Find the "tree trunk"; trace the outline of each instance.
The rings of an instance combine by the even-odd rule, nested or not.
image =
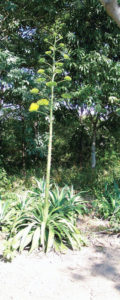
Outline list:
[[[119,27],[120,27],[120,7],[118,5],[117,0],[100,0],[101,4],[102,3],[106,10],[108,15],[112,17],[112,19],[116,22]]]
[[[96,164],[96,132],[94,131],[92,139],[91,155],[91,167],[94,168],[95,168]]]

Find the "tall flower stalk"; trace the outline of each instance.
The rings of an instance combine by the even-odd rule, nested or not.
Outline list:
[[[56,70],[55,65],[55,55],[56,41],[56,37],[55,40],[53,51],[53,57],[52,74],[52,80],[51,82],[53,83],[51,87],[51,91],[50,106],[50,113],[49,118],[50,122],[49,129],[49,136],[48,149],[47,162],[46,179],[45,199],[45,220],[47,219],[49,207],[49,198],[50,180],[51,163],[52,153],[52,147],[53,129],[53,113],[54,95],[54,88],[55,70]]]
[[[53,128],[53,115],[55,98],[55,94],[58,83],[59,84],[65,85],[67,91],[67,87],[66,83],[70,81],[71,81],[71,77],[67,75],[66,77],[65,75],[64,64],[64,60],[69,60],[69,56],[67,50],[65,46],[61,41],[62,37],[54,28],[52,32],[53,43],[47,39],[44,40],[49,44],[49,50],[45,52],[45,57],[40,58],[39,62],[40,62],[42,67],[44,64],[44,69],[39,69],[37,73],[39,77],[37,77],[36,81],[38,85],[38,87],[31,90],[31,93],[40,96],[43,85],[45,84],[46,86],[45,96],[50,99],[40,99],[36,102],[31,104],[29,110],[30,111],[36,111],[40,113],[40,107],[42,106],[46,106],[46,104],[49,108],[49,132],[48,151],[47,158],[46,179],[45,198],[44,205],[44,209],[43,232],[43,236],[44,234],[45,228],[48,216],[49,210],[49,200],[50,180],[51,164],[52,154],[52,150]],[[68,100],[70,99],[70,94],[66,93],[65,93],[61,95],[61,99]],[[40,86],[40,90],[39,90],[39,86]]]

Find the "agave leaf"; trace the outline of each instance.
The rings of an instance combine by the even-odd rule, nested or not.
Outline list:
[[[26,244],[26,239],[30,231],[31,230],[35,223],[32,223],[28,225],[24,230],[20,245],[20,246],[19,250],[20,248],[20,252],[22,252]]]
[[[50,191],[49,193],[50,197],[50,199],[53,205],[54,205],[58,202],[57,199],[56,195],[55,195],[54,191]]]
[[[53,208],[49,214],[49,216],[47,217],[49,217],[57,211],[61,210],[59,209],[63,207],[62,206],[58,206],[58,207]]]
[[[16,250],[19,248],[21,242],[20,237],[21,236],[17,234],[13,239],[12,243],[12,247],[15,251]],[[33,233],[29,234],[28,234],[25,241],[24,246],[24,248],[28,245],[30,244],[32,237]],[[21,231],[21,235],[22,237],[22,233]]]
[[[60,201],[64,198],[66,197],[67,193],[66,186],[61,190],[60,197]]]
[[[60,252],[61,252],[65,254],[67,250],[68,249],[66,245],[61,241],[59,247]]]
[[[59,252],[60,250],[60,241],[55,240],[54,243],[54,248],[56,252]]]
[[[44,249],[45,239],[45,225],[46,225],[44,221],[41,223],[41,244]]]
[[[41,234],[40,227],[37,227],[33,235],[32,244],[30,251],[31,252],[35,249],[37,249],[39,247],[40,235]]]
[[[62,231],[61,223],[60,225],[58,222],[54,222],[53,220],[52,224],[54,225],[54,229],[55,235],[57,235],[58,236],[61,241],[62,239],[62,235],[61,237]]]
[[[16,250],[19,248],[20,243],[20,239],[17,239],[16,236],[15,236],[12,241],[12,247],[15,251]]]
[[[68,220],[64,219],[61,219],[60,222],[67,225],[68,228],[72,231],[73,231],[74,227],[72,223]]]
[[[28,234],[26,237],[24,245],[24,248],[30,244],[32,240],[33,235],[33,231],[32,233]]]
[[[47,245],[46,252],[47,252],[52,248],[54,240],[54,230],[52,226],[49,226],[49,231]]]
[[[76,227],[75,230],[72,234],[73,237],[75,241],[77,246],[80,248],[80,241],[81,243],[80,233]]]
[[[62,229],[69,242],[71,247],[74,249],[74,245],[75,243],[70,231],[65,227],[63,225]],[[66,241],[66,238],[65,239]]]
[[[76,238],[75,234],[70,235],[68,236],[70,244],[71,244],[73,250],[77,250],[75,249],[80,248],[80,241]]]
[[[22,235],[23,236],[25,228],[23,229],[21,229],[15,236],[15,237],[17,240],[21,239]]]

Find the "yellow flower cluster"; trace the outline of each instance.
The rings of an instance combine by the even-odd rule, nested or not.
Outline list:
[[[68,55],[66,54],[63,55],[64,59],[68,60],[66,59],[70,59]]]
[[[39,93],[39,89],[35,88],[33,88],[33,89],[29,91],[33,94],[38,94]]]
[[[39,107],[39,106],[44,105],[49,105],[49,101],[46,99],[40,99],[42,100],[38,100],[37,103],[34,103],[34,102],[30,105],[29,110],[31,112],[33,112],[38,111]]]
[[[66,76],[65,75],[64,80],[69,81],[73,80],[72,79],[70,76]]]
[[[45,54],[47,55],[49,55],[53,52],[49,51],[46,51]]]
[[[44,69],[40,69],[37,71],[38,74],[42,74],[46,71]]]
[[[29,108],[30,113],[31,112],[36,111],[39,109],[39,105],[36,103],[32,103]]]
[[[39,106],[42,105],[48,105],[49,103],[50,102],[46,99],[41,99],[37,101],[37,103]]]

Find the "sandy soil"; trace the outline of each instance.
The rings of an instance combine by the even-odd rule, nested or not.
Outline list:
[[[36,251],[30,255],[25,251],[22,255],[18,255],[13,261],[12,263],[5,263],[2,259],[2,239],[0,245],[0,300],[38,300],[36,299],[45,300],[74,300],[78,299],[83,300],[120,300],[120,238],[119,234],[115,235],[100,233],[100,225],[102,229],[103,221],[90,219],[86,217],[86,218],[79,220],[78,224],[83,230],[87,236],[89,243],[89,247],[84,247],[79,251],[74,252],[69,250],[66,254],[59,255],[52,252],[46,255],[37,251]]]

